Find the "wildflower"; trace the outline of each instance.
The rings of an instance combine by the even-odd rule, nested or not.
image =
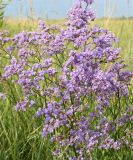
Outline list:
[[[70,11],[68,14],[68,20],[63,29],[58,26],[46,26],[43,21],[39,21],[39,30],[31,32],[23,32],[16,35],[12,38],[7,38],[3,40],[4,35],[0,33],[0,41],[3,45],[9,41],[13,44],[12,46],[7,48],[7,50],[12,56],[8,64],[5,68],[2,77],[5,80],[11,80],[19,86],[24,97],[18,101],[15,107],[17,111],[26,111],[28,107],[34,106],[37,111],[35,117],[38,118],[44,118],[42,136],[46,138],[49,137],[51,142],[55,144],[54,156],[62,156],[67,153],[70,159],[84,160],[86,156],[91,157],[91,152],[95,152],[96,148],[109,151],[111,149],[118,150],[125,146],[131,148],[131,125],[126,125],[131,123],[132,117],[130,108],[123,107],[121,101],[126,99],[130,93],[129,88],[133,74],[125,69],[126,66],[120,58],[120,48],[113,47],[118,40],[114,34],[106,29],[103,29],[97,26],[91,27],[89,24],[95,19],[95,15],[92,10],[88,9],[88,5],[92,4],[94,0],[80,0]],[[2,93],[0,97],[5,98]],[[127,130],[123,129],[127,126]],[[84,1],[86,5],[82,4]]]
[[[0,93],[0,99],[1,97],[4,102],[6,99],[6,95],[4,93]]]

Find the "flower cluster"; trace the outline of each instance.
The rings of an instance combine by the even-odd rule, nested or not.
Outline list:
[[[37,109],[36,118],[44,117],[44,122],[43,135],[45,138],[50,137],[50,140],[55,144],[56,148],[53,155],[60,156],[64,156],[64,158],[78,160],[88,159],[91,157],[91,153],[97,149],[102,150],[107,150],[111,149],[118,150],[124,147],[129,148],[132,146],[131,141],[132,134],[131,129],[131,121],[133,118],[131,113],[132,109],[129,105],[129,101],[126,106],[121,102],[128,100],[130,83],[133,76],[133,73],[125,70],[126,65],[124,63],[120,58],[119,54],[121,49],[115,47],[115,44],[118,40],[112,32],[97,26],[91,27],[91,23],[95,18],[94,12],[88,9],[88,5],[92,4],[94,0],[81,0],[69,11],[68,20],[63,29],[58,26],[48,26],[41,21],[39,23],[39,30],[32,32],[23,32],[16,35],[12,38],[7,38],[10,42],[11,46],[3,45],[3,50],[8,53],[9,59],[9,64],[5,67],[1,78],[5,81],[9,79],[16,85],[21,88],[21,98],[16,105],[16,110],[22,110],[26,111],[28,107],[35,106]],[[4,43],[1,37],[1,43]]]

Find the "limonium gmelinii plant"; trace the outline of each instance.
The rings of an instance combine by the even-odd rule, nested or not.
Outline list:
[[[13,37],[8,36],[2,32],[0,36],[0,41],[2,48],[6,53],[9,58],[8,63],[5,67],[1,77],[2,81],[6,81],[11,80],[12,84],[19,88],[15,91],[22,96],[17,97],[15,108],[18,111],[36,110],[35,118],[43,119],[42,123],[43,125],[42,134],[44,138],[48,138],[53,144],[52,156],[56,156],[60,159],[84,160],[93,159],[93,152],[97,150],[119,150],[123,148],[132,148],[131,138],[132,138],[131,126],[132,116],[132,108],[128,102],[129,90],[130,85],[133,74],[125,70],[125,66],[126,66],[120,57],[120,48],[115,47],[118,40],[112,32],[97,26],[92,26],[91,23],[95,18],[95,14],[89,7],[93,2],[93,0],[79,0],[69,12],[67,21],[64,27],[62,27],[55,25],[48,26],[43,21],[39,21],[39,27],[36,31],[19,33]],[[127,103],[122,104],[123,101]]]

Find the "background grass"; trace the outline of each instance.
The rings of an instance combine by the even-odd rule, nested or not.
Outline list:
[[[41,132],[42,126],[38,128],[42,122],[34,118],[32,112],[18,113],[13,108],[14,102],[7,100],[4,102],[0,101],[0,160],[51,160],[56,158],[51,156],[51,147],[53,147],[48,140],[42,139]],[[116,36],[120,39],[118,45],[118,46],[122,48],[121,56],[122,56],[128,66],[128,69],[133,71],[133,19],[116,19],[118,20],[110,19],[95,20],[97,21],[93,24],[97,24],[104,28],[106,28],[114,32]],[[9,30],[12,34],[17,33],[24,30],[34,30],[37,26],[37,21],[31,20],[23,20],[19,21],[14,19],[9,19],[5,21],[2,30]],[[113,153],[113,155],[107,155],[105,154],[103,159],[103,155],[96,155],[97,159],[106,160],[133,160],[133,153],[126,151],[126,157],[123,150],[119,152]],[[64,20],[52,20],[46,22],[49,24],[59,24],[63,25]],[[2,83],[0,83],[0,93],[2,89]],[[16,96],[18,95],[13,95]]]

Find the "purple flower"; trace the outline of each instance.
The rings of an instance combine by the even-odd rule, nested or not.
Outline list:
[[[0,93],[0,99],[1,97],[4,102],[6,99],[6,95],[4,93]]]
[[[43,21],[41,19],[38,23],[38,24],[40,28],[41,30],[42,28],[42,30],[46,28],[46,27]]]
[[[18,102],[15,107],[16,110],[19,111],[21,110],[26,111],[26,107],[28,103],[28,101],[26,97],[25,100]]]
[[[29,107],[32,107],[35,103],[35,101],[31,100],[30,103]]]

